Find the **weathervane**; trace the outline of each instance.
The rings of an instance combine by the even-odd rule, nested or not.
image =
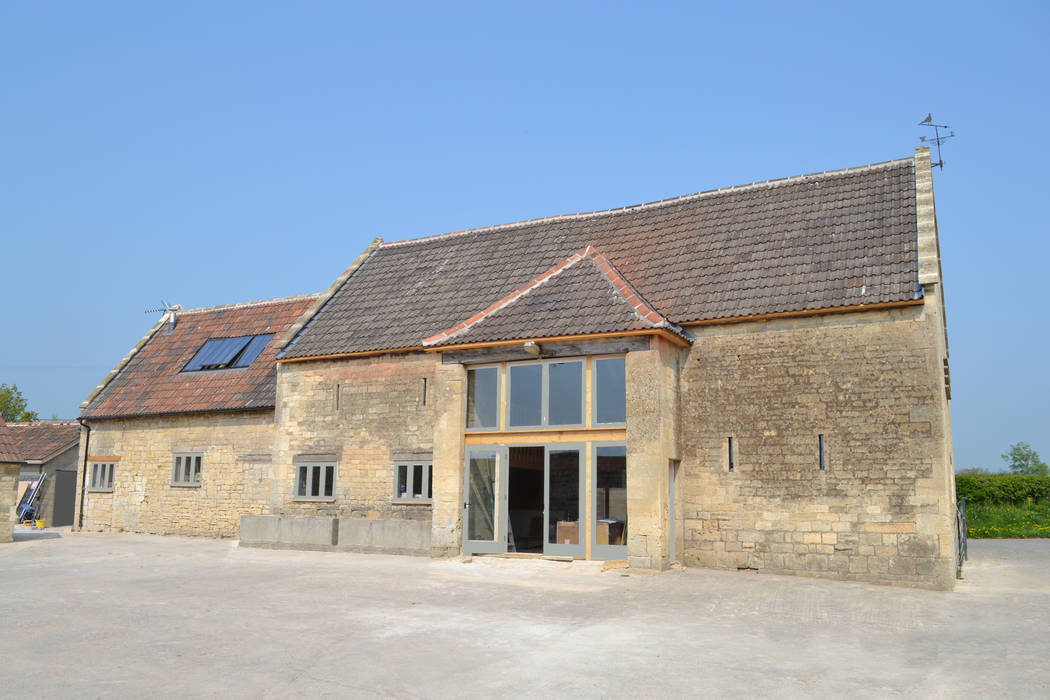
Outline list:
[[[931,165],[939,166],[943,171],[944,162],[941,156],[941,144],[950,138],[955,137],[954,130],[947,135],[941,137],[940,128],[950,129],[949,125],[944,125],[933,123],[932,117],[932,113],[928,113],[927,117],[918,124],[921,126],[927,126],[935,129],[935,135],[932,139],[925,136],[920,136],[920,141],[926,144],[936,144],[938,155],[938,161]]]

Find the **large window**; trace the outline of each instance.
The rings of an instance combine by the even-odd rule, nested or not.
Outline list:
[[[296,465],[296,497],[300,499],[333,499],[336,467],[334,463],[301,463]]]
[[[194,454],[183,453],[174,455],[174,460],[172,474],[171,484],[175,486],[200,486],[202,478],[202,463],[203,455],[198,453]]]
[[[500,395],[500,368],[495,366],[470,369],[467,373],[467,429],[482,430],[499,429]]]
[[[583,426],[583,360],[552,360],[509,365],[509,406],[508,427]]]
[[[91,465],[91,475],[90,479],[89,490],[94,491],[112,491],[113,487],[113,479],[115,463],[110,462],[93,462]]]
[[[598,425],[623,425],[626,421],[626,382],[624,357],[611,357],[609,358],[595,358],[592,365],[593,369],[592,383],[594,388],[593,403],[593,424]]]
[[[432,501],[432,462],[397,462],[395,466],[394,501]]]

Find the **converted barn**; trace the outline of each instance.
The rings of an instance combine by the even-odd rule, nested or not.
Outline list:
[[[180,440],[155,439],[189,417],[162,405],[149,419],[102,408],[117,395],[105,382],[84,410],[93,435],[85,464],[134,462],[101,499],[92,493],[85,523],[201,534],[238,533],[243,544],[445,555],[483,554],[625,560],[632,567],[663,569],[675,562],[943,588],[954,578],[954,493],[943,295],[929,151],[920,148],[912,158],[709,191],[620,209],[547,218],[396,242],[374,241],[338,280],[265,346],[277,366],[268,403],[259,394],[258,428],[234,447],[208,430]],[[139,375],[139,392],[150,396],[152,381],[195,381],[193,360],[210,345],[264,331],[215,328],[193,336],[156,376]],[[182,495],[178,459],[227,452],[221,467],[208,458],[191,463],[190,478],[216,487]],[[143,497],[139,462],[125,456],[133,441],[153,459],[150,497]],[[207,512],[232,497],[220,529],[208,523]],[[236,370],[223,365],[207,370],[222,378]],[[134,357],[109,382],[128,376]]]

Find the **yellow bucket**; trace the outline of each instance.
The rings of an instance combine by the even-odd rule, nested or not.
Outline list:
[[[41,519],[37,519],[39,520],[35,520],[35,526],[38,528],[44,528],[45,526],[45,520]]]

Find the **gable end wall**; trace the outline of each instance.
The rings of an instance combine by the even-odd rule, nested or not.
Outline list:
[[[762,322],[694,329],[698,337],[682,372],[682,474],[680,483],[684,562],[720,568],[740,568],[949,589],[954,581],[951,478],[949,421],[944,393],[941,341],[943,330],[934,299],[921,306],[819,318]],[[827,469],[819,470],[818,437],[825,434]],[[734,437],[735,472],[728,472],[727,437]]]

